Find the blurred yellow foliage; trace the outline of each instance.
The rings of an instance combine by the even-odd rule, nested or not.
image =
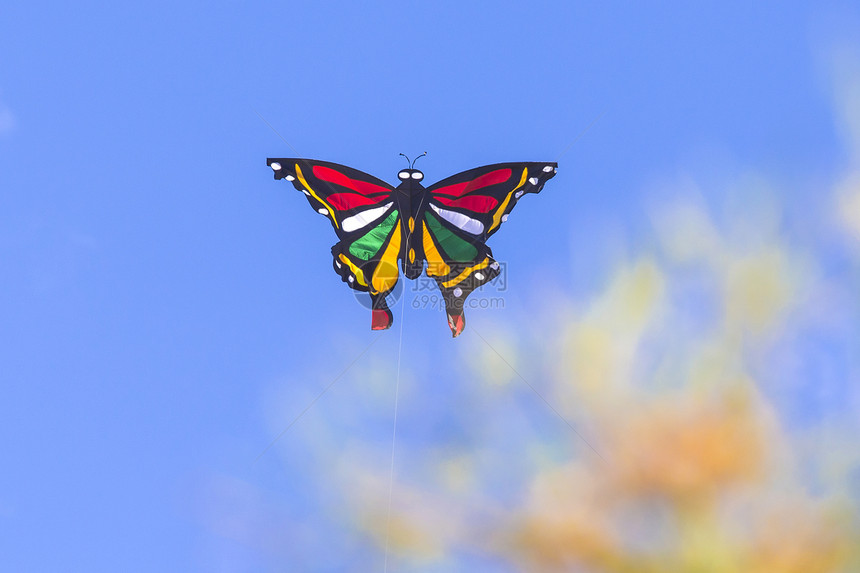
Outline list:
[[[855,239],[860,240],[860,172],[848,178],[843,182],[838,190],[837,197],[837,214],[843,226]]]
[[[726,485],[750,479],[761,472],[764,463],[765,435],[746,398],[738,396],[703,397],[683,395],[652,399],[607,428],[612,434],[607,446],[611,449],[612,467],[607,477],[615,481],[620,494],[664,496],[682,502],[710,496]]]
[[[617,384],[626,384],[639,341],[664,295],[664,278],[654,262],[649,260],[641,260],[630,268],[622,268],[617,271],[606,291],[592,304],[582,320],[573,322],[565,327],[561,377],[567,378],[564,373],[569,371],[570,377],[582,391],[590,393],[596,398],[608,395]]]
[[[729,263],[726,281],[726,319],[731,326],[745,326],[758,334],[773,325],[788,303],[791,295],[791,285],[787,276],[785,255],[778,249],[772,248]]]
[[[723,309],[723,318],[695,340],[684,339],[663,348],[674,360],[683,357],[679,383],[667,384],[653,378],[669,374],[641,367],[675,325],[671,298],[676,276],[651,261],[619,266],[605,291],[567,327],[560,355],[567,367],[560,371],[556,385],[564,403],[586,402],[601,456],[586,455],[536,474],[525,502],[510,517],[504,552],[524,571],[735,573],[854,572],[860,539],[849,508],[841,507],[834,496],[813,496],[802,487],[796,461],[791,458],[791,438],[781,429],[774,411],[743,367],[758,338],[742,343],[744,333],[759,334],[776,328],[797,305],[796,260],[772,240],[761,240],[755,248],[738,252],[711,230],[705,248],[684,251],[684,262],[701,264],[722,287],[715,307]],[[687,243],[677,233],[694,232],[703,246],[698,227],[683,226],[663,234],[673,246]],[[702,212],[692,218],[707,221]],[[786,483],[796,485],[783,492]]]

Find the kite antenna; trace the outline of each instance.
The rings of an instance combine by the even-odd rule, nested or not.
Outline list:
[[[413,168],[415,163],[419,158],[427,155],[427,154],[426,150],[425,152],[418,156],[412,161],[410,165],[410,169]]]
[[[410,169],[411,169],[411,163],[412,163],[409,158],[405,154],[401,153],[398,154],[406,158],[408,164]]]

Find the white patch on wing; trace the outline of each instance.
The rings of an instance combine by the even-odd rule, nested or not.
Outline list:
[[[384,205],[367,210],[342,220],[341,227],[345,232],[351,232],[361,228],[369,224],[383,216],[392,206],[394,202],[390,202]]]
[[[475,235],[481,234],[484,230],[484,225],[479,221],[460,213],[437,207],[431,203],[431,208],[441,217],[460,229],[468,233]]]

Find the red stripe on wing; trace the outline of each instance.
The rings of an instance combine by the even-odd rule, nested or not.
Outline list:
[[[495,198],[481,195],[469,195],[471,196],[462,197],[458,199],[453,199],[446,197],[435,197],[436,200],[445,205],[482,213],[487,213],[497,206],[499,202]]]
[[[434,194],[439,193],[455,196],[459,196],[487,186],[505,182],[511,178],[511,169],[506,168],[493,171],[478,177],[470,181],[454,184],[434,190]]]
[[[336,210],[344,210],[353,209],[362,206],[369,205],[380,202],[387,197],[383,195],[376,197],[369,197],[353,193],[334,193],[325,198]]]
[[[353,179],[331,168],[317,165],[313,167],[313,174],[318,178],[324,181],[337,184],[352,190],[362,195],[373,195],[379,193],[390,193],[391,190],[385,187],[359,180]]]

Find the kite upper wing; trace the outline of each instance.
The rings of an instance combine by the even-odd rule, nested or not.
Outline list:
[[[295,188],[305,194],[309,203],[314,210],[328,218],[340,239],[346,239],[391,212],[394,205],[391,195],[394,189],[391,185],[364,172],[339,164],[321,161],[295,158],[269,158],[266,163],[273,168],[275,179],[285,179],[291,182]]]
[[[430,195],[430,209],[446,222],[482,242],[498,230],[523,194],[540,192],[544,184],[556,174],[557,163],[524,162],[520,163],[502,163],[472,169],[442,180],[428,188]]]

